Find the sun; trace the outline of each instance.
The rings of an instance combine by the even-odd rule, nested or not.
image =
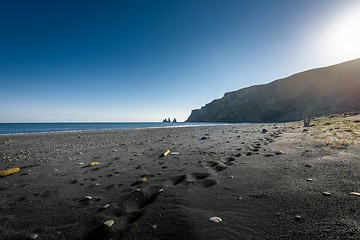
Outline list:
[[[360,4],[356,4],[358,5],[349,6],[341,11],[335,16],[329,16],[329,20],[327,25],[325,27],[319,42],[319,47],[323,50],[325,54],[333,58],[345,59],[360,58]]]

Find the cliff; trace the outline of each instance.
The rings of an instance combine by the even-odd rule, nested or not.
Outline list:
[[[226,93],[222,98],[214,100],[200,109],[193,110],[186,122],[277,122],[301,120],[304,113],[314,117],[336,113],[360,111],[360,59],[350,61],[327,67],[314,69],[296,74],[286,78],[277,80],[267,84],[248,87],[232,92]]]

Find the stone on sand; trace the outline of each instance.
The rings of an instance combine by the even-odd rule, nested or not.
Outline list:
[[[106,209],[111,205],[109,204],[105,204],[105,205],[100,208],[102,209]]]
[[[20,171],[20,168],[10,168],[12,169],[0,170],[0,177],[5,177],[11,175]]]
[[[33,235],[32,233],[29,237],[29,239],[37,239],[38,238],[38,234],[34,233]]]
[[[108,220],[104,222],[104,225],[110,228],[110,226],[111,228],[114,223],[114,220]]]
[[[87,201],[92,200],[92,197],[90,196],[85,196],[85,197],[78,200],[78,202],[83,202]]]
[[[209,220],[213,222],[218,223],[222,221],[223,220],[219,217],[214,216],[216,217],[211,217]]]
[[[360,192],[350,192],[350,195],[360,196]]]
[[[133,186],[138,185],[148,181],[149,180],[145,177],[139,179],[130,186]]]
[[[170,150],[169,150],[165,151],[165,152],[161,154],[161,157],[166,157],[170,152]]]

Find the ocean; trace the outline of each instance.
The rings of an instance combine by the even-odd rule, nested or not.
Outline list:
[[[130,129],[153,128],[177,127],[194,126],[201,126],[218,125],[223,123],[195,123],[179,122],[175,123],[161,122],[94,122],[78,122],[74,123],[0,123],[0,134],[20,134],[33,133],[56,132],[69,132],[78,131],[101,130],[113,130]]]

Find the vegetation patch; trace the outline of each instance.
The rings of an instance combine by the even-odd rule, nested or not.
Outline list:
[[[314,137],[316,142],[319,142],[324,145],[329,146],[336,149],[342,149],[352,145],[360,143],[360,123],[356,120],[360,119],[360,115],[346,114],[339,114],[337,115],[332,115],[328,117],[324,117],[312,119],[311,123],[311,132]]]

